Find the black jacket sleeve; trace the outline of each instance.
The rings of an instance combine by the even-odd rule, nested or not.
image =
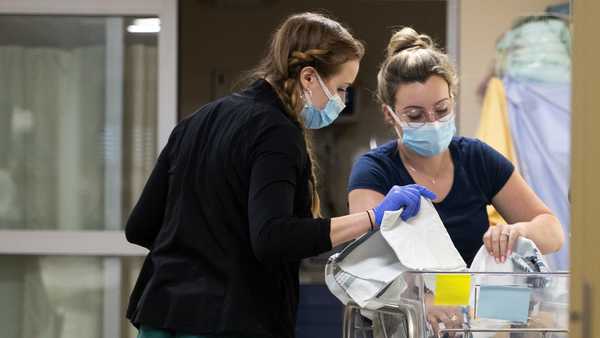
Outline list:
[[[129,242],[151,249],[163,223],[169,190],[169,185],[171,162],[171,158],[174,154],[174,148],[181,130],[184,123],[180,123],[172,132],[170,136],[167,144],[161,152],[155,165],[145,185],[141,195],[131,213],[126,223],[125,232],[126,237]]]
[[[331,249],[330,232],[330,219],[299,218],[294,216],[296,189],[305,189],[308,182],[302,173],[306,164],[306,150],[300,129],[290,124],[282,124],[263,129],[261,133],[256,139],[250,151],[251,171],[248,206],[250,233],[253,251],[259,260],[265,262],[271,262],[292,261],[316,255]]]

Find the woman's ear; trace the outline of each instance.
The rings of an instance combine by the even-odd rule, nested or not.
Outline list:
[[[310,90],[316,80],[315,73],[315,69],[312,67],[305,67],[300,70],[299,77],[300,81],[303,91],[306,90]]]
[[[387,105],[383,104],[382,103],[381,107],[384,117],[384,119],[385,123],[389,125],[394,126],[394,120],[389,109]]]

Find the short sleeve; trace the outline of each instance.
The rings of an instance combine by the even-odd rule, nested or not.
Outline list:
[[[476,150],[480,153],[481,165],[484,174],[481,181],[483,190],[487,198],[490,203],[493,198],[504,186],[514,171],[514,166],[507,158],[487,144],[479,140],[476,140]]]
[[[384,195],[386,195],[389,189],[394,185],[390,183],[390,175],[386,173],[384,167],[378,159],[371,154],[365,154],[360,157],[353,166],[350,176],[348,186],[348,192],[357,189],[367,189],[376,191]]]

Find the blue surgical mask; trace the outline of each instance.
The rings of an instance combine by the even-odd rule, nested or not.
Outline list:
[[[414,127],[404,126],[402,129],[402,143],[411,150],[422,156],[429,157],[436,155],[447,149],[456,131],[454,115],[447,121],[437,121],[425,124],[419,127]]]
[[[305,105],[301,113],[303,118],[305,127],[311,129],[318,129],[330,125],[339,115],[345,107],[344,103],[338,95],[332,95],[327,88],[318,74],[316,76],[320,86],[328,98],[328,101],[323,109],[318,109],[311,103],[309,91],[304,93]]]

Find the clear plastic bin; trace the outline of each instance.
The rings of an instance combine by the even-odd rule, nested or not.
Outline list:
[[[504,338],[547,338],[568,337],[568,303],[569,273],[513,273],[425,272],[409,271],[403,273],[391,285],[378,296],[376,309],[362,309],[354,304],[348,304],[345,309],[344,322],[344,338],[400,338],[443,337]],[[456,303],[447,303],[447,293],[451,296],[462,295],[463,300]],[[430,321],[438,321],[437,335]],[[453,280],[463,280],[454,289]],[[459,289],[461,284],[463,292],[454,292]],[[444,318],[445,322],[438,322],[440,318]],[[441,289],[436,293],[436,286]]]

